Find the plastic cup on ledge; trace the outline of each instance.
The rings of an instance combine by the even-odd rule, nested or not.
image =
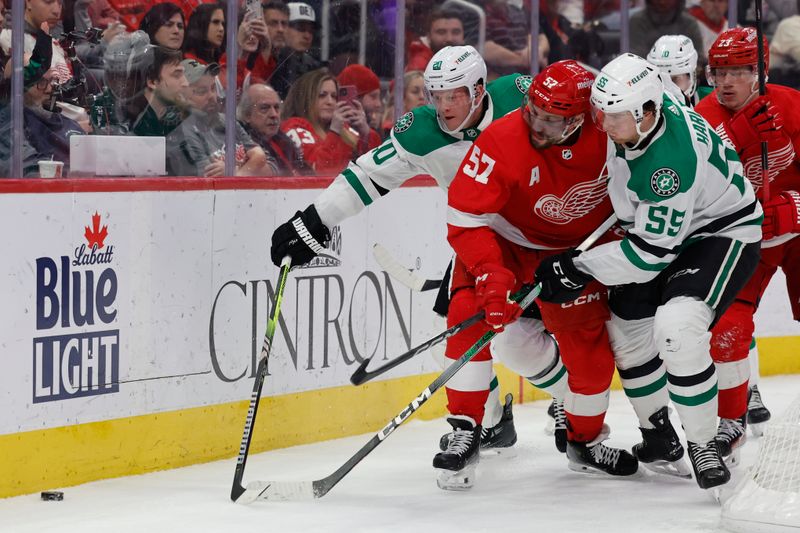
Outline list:
[[[46,160],[38,161],[40,177],[43,178],[61,178],[63,175],[63,169],[64,163],[60,161]]]

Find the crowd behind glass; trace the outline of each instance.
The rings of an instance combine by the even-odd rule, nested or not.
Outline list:
[[[333,0],[324,10],[321,0],[285,3],[281,0],[242,0],[235,26],[226,21],[227,5],[199,0],[24,0],[23,132],[12,131],[11,0],[2,0],[0,55],[3,76],[0,87],[0,176],[11,177],[12,137],[22,144],[22,177],[38,177],[53,166],[39,163],[53,160],[64,178],[104,174],[86,163],[87,155],[103,154],[106,173],[125,176],[125,160],[135,169],[146,168],[149,157],[160,176],[225,177],[226,128],[235,128],[234,169],[237,176],[337,175],[352,159],[379,145],[388,135],[396,117],[424,103],[423,70],[434,53],[446,45],[479,44],[479,16],[464,1],[405,0],[405,72],[394,73],[397,12],[395,0],[367,0],[365,24],[361,19],[360,0]],[[538,53],[538,67],[571,57],[595,69],[620,52],[620,0],[468,0],[484,11],[486,24],[483,52],[489,71],[489,81],[506,73],[531,71],[531,52]],[[628,50],[644,57],[658,36],[678,33],[691,37],[697,51],[707,50],[718,34],[728,28],[728,0],[631,0]],[[800,68],[800,18],[797,1],[765,0],[765,32],[771,42],[770,80],[797,87]],[[748,24],[753,16],[751,2],[740,0],[735,8],[739,25]],[[539,32],[530,32],[530,6],[539,4]],[[235,62],[226,51],[228,28],[235,28]],[[402,80],[402,110],[395,110],[394,79]],[[235,98],[235,116],[224,115],[226,98]],[[226,86],[228,68],[235,68],[236,88]],[[704,60],[701,56],[697,74],[702,81]],[[366,47],[360,46],[360,31],[366,31]]]

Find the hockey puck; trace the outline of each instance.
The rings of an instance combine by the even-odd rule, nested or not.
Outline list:
[[[42,491],[41,494],[41,499],[45,501],[62,501],[64,497],[63,492],[59,491]]]

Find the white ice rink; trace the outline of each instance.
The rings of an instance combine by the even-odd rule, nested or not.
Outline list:
[[[107,480],[64,489],[65,499],[61,502],[41,502],[38,494],[0,500],[0,531],[17,533],[70,532],[198,533],[203,532],[451,532],[493,531],[602,533],[719,532],[720,507],[695,485],[694,481],[654,475],[646,470],[640,479],[624,480],[591,477],[568,470],[565,457],[557,452],[551,438],[544,434],[546,401],[514,407],[515,421],[519,437],[515,457],[484,457],[479,465],[476,486],[469,492],[445,492],[436,487],[431,461],[441,434],[448,428],[444,420],[425,422],[411,420],[396,431],[324,498],[309,502],[257,502],[249,506],[235,505],[228,500],[235,459],[146,475]],[[244,480],[310,480],[327,476],[367,441],[371,434],[250,456]],[[628,448],[640,438],[633,411],[620,391],[613,392],[608,420],[613,430],[608,444]],[[774,417],[780,415],[800,390],[800,376],[782,376],[762,379],[759,388]],[[750,436],[742,455],[739,474],[756,459],[758,440]]]

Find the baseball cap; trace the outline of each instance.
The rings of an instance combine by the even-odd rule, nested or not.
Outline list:
[[[180,62],[182,67],[183,65],[185,71],[185,75],[190,85],[196,83],[202,76],[207,75],[216,76],[220,71],[220,66],[216,63],[212,63],[205,65],[194,59],[186,59]]]
[[[316,18],[314,9],[308,4],[301,2],[291,2],[287,4],[289,9],[289,23],[308,22],[316,23]]]
[[[340,86],[347,85],[352,85],[356,87],[358,96],[360,97],[375,90],[380,89],[380,81],[376,74],[369,68],[363,65],[357,64],[352,64],[348,66],[338,75],[337,80]]]

